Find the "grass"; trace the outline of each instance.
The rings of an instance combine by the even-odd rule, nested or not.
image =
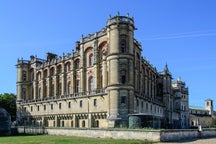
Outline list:
[[[45,135],[20,135],[16,136],[10,136],[0,137],[0,144],[151,144],[154,142],[150,142],[145,140],[142,141],[140,140],[123,140],[111,139],[93,138],[75,137],[63,136]]]

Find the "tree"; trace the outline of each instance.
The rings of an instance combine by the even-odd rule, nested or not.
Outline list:
[[[5,94],[0,94],[0,107],[1,107],[7,110],[8,112],[8,114],[9,112],[11,116],[11,120],[14,121],[16,120],[16,96],[14,94],[10,93],[11,94],[7,93],[3,93]]]

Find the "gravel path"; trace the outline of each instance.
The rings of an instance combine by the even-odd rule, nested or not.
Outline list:
[[[175,142],[162,142],[158,144],[177,144],[181,143],[188,144],[216,144],[216,137],[212,138],[208,138],[204,139],[205,138],[201,139],[196,139],[184,141],[183,139],[183,141]]]

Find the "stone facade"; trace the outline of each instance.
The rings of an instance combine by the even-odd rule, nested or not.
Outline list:
[[[76,42],[76,50],[70,53],[59,56],[51,53],[47,53],[47,58],[44,60],[31,55],[30,60],[18,59],[17,65],[17,119],[19,124],[31,125],[34,124],[50,127],[83,127],[88,128],[97,127],[101,128],[118,127],[128,127],[130,124],[136,127],[173,128],[182,128],[187,127],[188,112],[188,90],[182,81],[172,85],[172,76],[166,64],[163,72],[159,72],[141,55],[142,47],[138,41],[134,37],[134,19],[127,16],[121,16],[117,15],[108,19],[105,28],[86,37],[82,37],[80,41]],[[178,102],[178,107],[174,106]],[[180,118],[183,114],[184,119]]]
[[[213,100],[209,99],[208,99],[206,100],[205,101],[205,108],[196,106],[190,106],[190,126],[193,127],[198,127],[196,126],[201,125],[203,127],[212,127],[213,125],[213,118],[215,118],[216,117],[213,107]]]

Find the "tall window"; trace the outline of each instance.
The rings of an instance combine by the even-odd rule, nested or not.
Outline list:
[[[76,60],[75,65],[75,69],[79,69],[80,67],[80,61],[78,60]]]
[[[126,104],[126,96],[121,96],[121,104]]]
[[[63,83],[59,82],[58,87],[58,94],[61,95],[62,88],[62,84]]]
[[[59,103],[59,109],[63,108],[62,107],[61,103]]]
[[[66,72],[69,72],[71,68],[71,64],[68,62],[66,66]]]
[[[95,90],[94,89],[94,78],[91,76],[89,79],[89,91]]]
[[[76,88],[75,86],[75,92],[78,93],[80,92],[80,87],[79,80],[76,80],[76,86],[75,84]]]
[[[94,106],[97,106],[97,99],[94,99]]]
[[[41,98],[41,88],[39,86],[38,91],[38,98]]]
[[[125,35],[121,35],[120,38],[120,52],[125,53],[126,51],[126,49],[127,45],[126,47],[127,41],[126,40],[127,36]]]
[[[57,72],[59,75],[62,71],[62,68],[60,64],[57,68]]]
[[[120,44],[121,48],[121,52],[124,53],[126,50],[126,41],[125,40],[121,40],[121,46]]]
[[[68,103],[68,108],[71,108],[71,102]]]
[[[50,70],[50,75],[53,76],[54,74],[54,68],[53,66]]]
[[[83,101],[81,99],[80,101],[80,107],[84,106],[83,105]]]
[[[90,54],[89,57],[89,66],[93,66],[94,60],[93,54]]]
[[[22,96],[23,100],[26,100],[26,89],[24,87],[22,90]]]
[[[25,71],[23,71],[22,76],[22,80],[25,81],[27,80],[27,72]]]
[[[126,70],[121,70],[121,83],[124,84],[126,83]]]
[[[71,94],[71,82],[68,82],[68,86],[67,89],[68,87],[67,93],[70,94]]]

